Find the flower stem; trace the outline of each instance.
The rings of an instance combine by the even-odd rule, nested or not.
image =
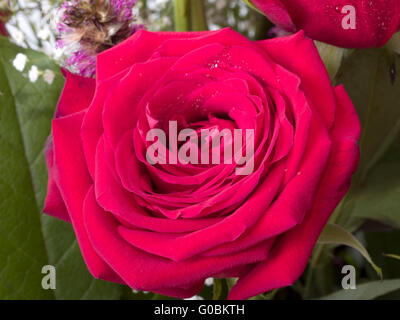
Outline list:
[[[175,30],[178,31],[199,31],[208,30],[207,25],[205,11],[205,6],[203,1],[199,0],[174,0],[174,8]]]
[[[190,16],[191,15],[190,10],[190,0],[174,0],[174,8],[175,30],[178,31],[190,31],[191,27]]]

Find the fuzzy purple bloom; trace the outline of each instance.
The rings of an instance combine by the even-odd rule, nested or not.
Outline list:
[[[69,68],[74,72],[87,77],[94,77],[96,69],[96,58],[99,53],[116,45],[126,39],[138,30],[144,27],[134,23],[133,10],[136,0],[71,0],[63,3],[60,9],[61,13],[60,21],[57,25],[59,36],[56,46],[65,50],[67,58],[64,65]]]

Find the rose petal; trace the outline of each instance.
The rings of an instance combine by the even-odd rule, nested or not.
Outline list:
[[[202,281],[213,274],[222,272],[235,266],[243,265],[260,261],[266,258],[267,254],[264,245],[256,247],[244,252],[227,256],[215,257],[197,257],[181,262],[176,262],[152,255],[136,248],[130,245],[121,237],[117,231],[119,225],[113,217],[98,206],[95,197],[94,189],[92,188],[86,198],[84,208],[84,213],[86,225],[91,242],[101,256],[123,279],[130,287],[142,290],[151,290],[159,288],[181,287]]]
[[[332,130],[331,135],[333,142],[328,165],[315,199],[311,212],[307,214],[303,222],[284,235],[274,247],[268,260],[261,263],[248,274],[237,282],[229,294],[229,299],[243,299],[281,287],[293,284],[303,271],[317,239],[331,214],[350,186],[352,174],[356,169],[359,158],[359,150],[357,142],[360,135],[360,125],[354,108],[343,87],[337,87],[335,91],[337,106],[337,120]]]
[[[83,256],[88,267],[93,276],[102,278],[110,281],[121,282],[120,278],[109,268],[93,249],[88,238],[83,222],[83,215],[82,213],[83,201],[91,185],[91,180],[86,167],[82,147],[80,144],[80,129],[85,112],[82,111],[65,117],[53,120],[54,154],[55,155],[54,162],[55,178],[63,199],[65,199],[65,203],[75,231]]]
[[[80,75],[73,74],[66,70],[64,70],[64,74],[66,78],[65,84],[58,103],[55,114],[55,118],[66,116],[82,110],[88,108],[89,105],[93,97],[95,90],[95,80],[91,78],[87,78],[79,76]]]
[[[334,121],[335,109],[335,100],[329,76],[316,48],[313,42],[305,37],[304,32],[301,31],[292,36],[283,37],[267,40],[257,42],[257,44],[265,50],[272,58],[278,64],[282,66],[300,78],[301,82],[300,88],[304,93],[308,101],[312,101],[312,108],[317,110],[324,121],[328,130],[332,127]],[[292,52],[296,52],[295,56]]]

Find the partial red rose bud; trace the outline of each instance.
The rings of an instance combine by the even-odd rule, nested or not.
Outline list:
[[[288,31],[293,32],[303,29],[307,35],[313,39],[332,44],[337,46],[351,48],[360,48],[379,47],[388,42],[394,33],[400,29],[400,0],[339,0],[334,2],[330,0],[322,0],[318,1],[310,0],[251,0],[251,3],[266,15],[272,22]]]
[[[0,34],[4,36],[8,36],[8,34],[3,21],[0,21]]]
[[[5,24],[10,18],[12,14],[11,10],[9,8],[8,1],[0,1],[0,35],[6,36],[7,37],[9,35],[7,30],[5,26]]]

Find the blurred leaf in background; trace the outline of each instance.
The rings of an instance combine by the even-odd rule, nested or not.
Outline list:
[[[363,185],[362,190],[357,197],[352,214],[352,219],[370,219],[379,221],[386,224],[400,229],[400,141],[394,144],[385,156],[371,171]]]
[[[5,38],[0,38],[0,45],[0,183],[0,192],[1,196],[0,209],[0,298],[5,299],[47,299],[53,297],[53,291],[44,291],[41,287],[41,268],[48,263],[40,219],[40,206],[36,200],[42,197],[41,182],[46,182],[37,173],[40,168],[45,169],[39,160],[43,146],[39,142],[29,145],[32,140],[45,140],[50,127],[50,119],[53,107],[41,103],[44,96],[42,92],[48,85],[41,80],[35,85],[30,86],[28,76],[15,69],[13,62],[21,70],[30,67],[25,65],[25,56],[28,52],[21,50],[8,42]],[[41,58],[33,54],[29,57],[34,61]],[[47,64],[41,63],[39,67],[52,68]],[[45,130],[37,129],[45,122]],[[57,97],[58,90],[53,94],[53,99]],[[60,87],[60,81],[56,82],[54,86]]]
[[[341,290],[330,295],[319,298],[322,300],[371,300],[379,297],[394,291],[400,289],[400,279],[392,280],[376,281],[363,284],[359,285],[356,290]]]
[[[1,196],[0,209],[0,299],[115,299],[122,295],[124,287],[94,279],[88,271],[83,261],[71,225],[41,214],[47,182],[47,174],[43,152],[46,139],[50,132],[51,121],[64,80],[57,64],[43,54],[11,44],[8,39],[0,38],[0,192]],[[56,290],[44,290],[40,284],[43,276],[41,272],[43,265],[55,265],[57,274]]]
[[[382,267],[385,279],[400,279],[400,260],[395,256],[400,257],[400,230],[394,230],[387,226],[383,225],[373,227],[375,223],[369,223],[365,229],[365,241],[368,249],[374,261]],[[379,298],[381,299],[400,299],[400,287],[399,289],[388,294]],[[373,271],[368,265],[366,268],[367,276],[370,277]]]
[[[358,234],[362,236],[367,235],[363,226],[368,219],[378,221],[387,225],[387,233],[392,235],[399,226],[400,212],[400,154],[399,150],[400,136],[400,81],[398,73],[400,65],[399,56],[389,47],[379,49],[359,50],[346,50],[339,68],[333,80],[336,84],[343,84],[351,98],[359,115],[362,126],[362,136],[360,141],[361,157],[359,169],[353,179],[352,187],[333,214],[330,221],[344,227],[349,231],[359,230]],[[317,245],[313,253],[311,265],[307,273],[308,283],[315,287],[316,277],[319,268],[331,268],[333,260],[341,256],[335,251],[335,256],[331,255],[335,246],[328,246]],[[333,66],[338,61],[337,56],[330,51],[320,50],[323,60],[328,63],[333,61]],[[360,267],[364,266],[347,254],[342,257],[344,263],[355,263]],[[379,267],[382,260],[371,254],[374,261]],[[387,279],[386,269],[383,265],[383,277]],[[394,242],[398,252],[400,247],[398,242]],[[373,279],[374,275],[369,272],[368,277]],[[370,250],[371,242],[369,241],[367,250]],[[319,295],[317,291],[313,295]]]

